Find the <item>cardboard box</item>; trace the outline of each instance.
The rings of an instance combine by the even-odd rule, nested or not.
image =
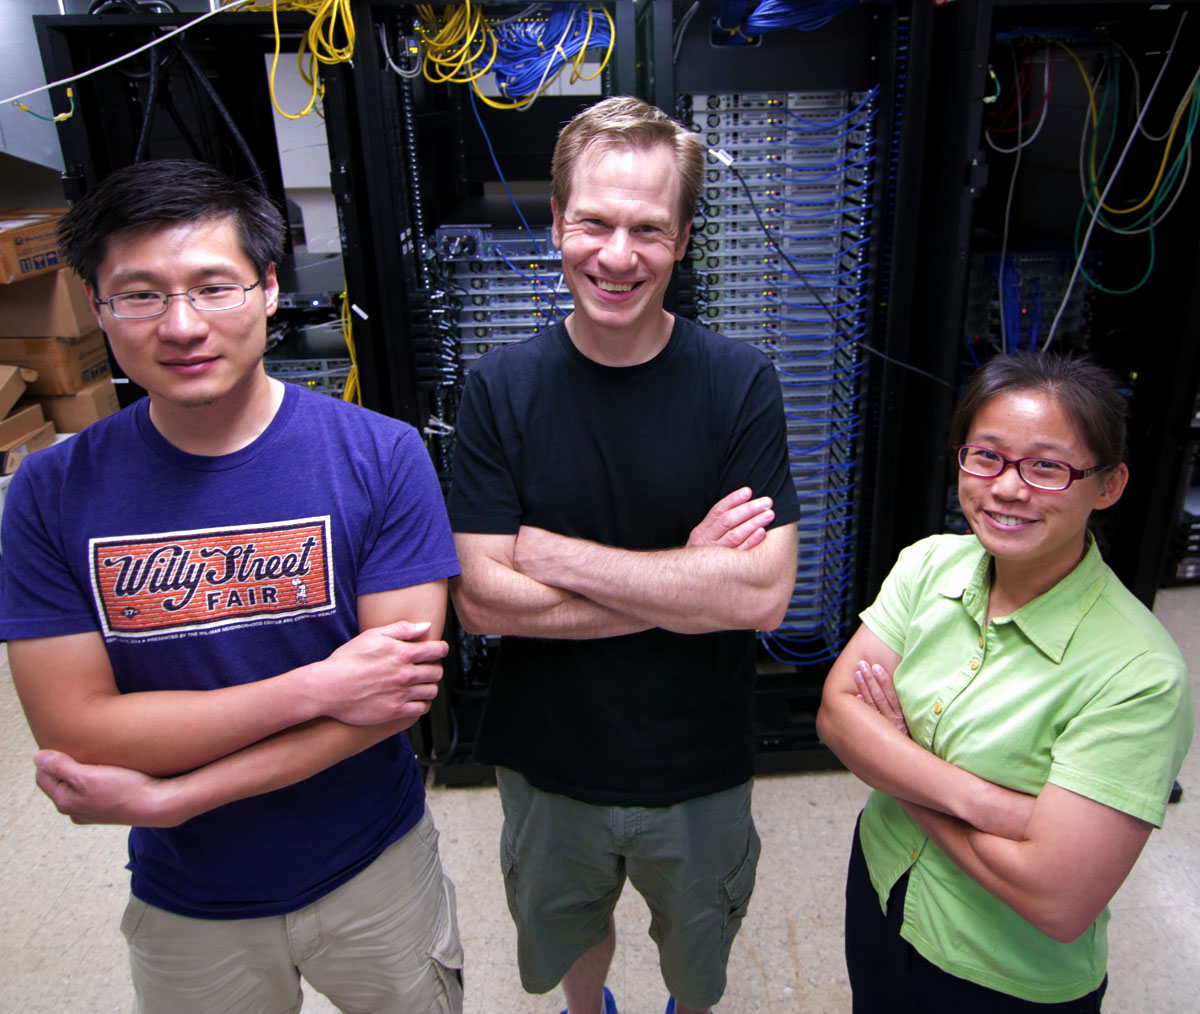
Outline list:
[[[0,444],[0,474],[7,475],[13,473],[28,454],[52,445],[55,441],[55,431],[52,423],[48,422],[34,432],[7,444]]]
[[[84,292],[79,277],[69,269],[63,269],[0,287],[0,337],[27,337],[40,336],[73,337],[86,334],[96,329],[97,321],[91,305]]]
[[[58,220],[65,214],[67,208],[13,208],[0,210],[0,283],[7,283],[23,278],[58,270],[64,263],[61,256],[57,231]]]
[[[6,445],[25,437],[37,430],[44,425],[46,419],[41,406],[36,404],[31,404],[17,409],[10,415],[0,421],[0,445]]]
[[[0,338],[0,362],[31,368],[37,372],[37,378],[28,387],[28,393],[39,395],[73,394],[93,380],[112,375],[103,334],[99,329],[81,337],[25,338]]]
[[[105,377],[88,384],[75,394],[41,397],[36,400],[46,418],[53,422],[57,431],[61,433],[75,433],[96,421],[118,411],[119,407],[116,388],[111,379]]]
[[[28,385],[36,381],[36,372],[31,369],[5,364],[0,364],[0,417],[6,416],[25,392]]]

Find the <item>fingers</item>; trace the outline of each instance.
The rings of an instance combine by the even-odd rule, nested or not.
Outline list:
[[[83,766],[68,755],[59,751],[51,750],[40,750],[33,756],[38,776],[43,776],[56,781],[69,781],[78,776]]]
[[[36,768],[35,781],[38,787],[51,801],[59,812],[71,817],[77,823],[83,823],[72,813],[73,803],[78,798],[79,790],[69,777],[82,766],[67,755],[56,751],[44,750],[38,752],[34,758]]]
[[[877,664],[869,664],[864,660],[860,660],[857,664],[854,675],[858,696],[871,705],[884,717],[903,733],[908,734],[907,726],[895,687],[891,677],[883,667]]]
[[[415,622],[404,620],[398,620],[377,628],[380,633],[392,638],[405,641],[416,640],[429,631],[431,625],[429,621]]]
[[[728,494],[716,503],[709,511],[707,517],[714,518],[727,511],[749,500],[752,495],[751,487],[743,487]]]
[[[767,527],[774,519],[775,515],[773,510],[767,508],[728,532],[725,537],[721,540],[721,544],[729,545],[740,550],[747,550],[753,548],[765,540]]]
[[[714,519],[720,526],[728,531],[732,531],[743,524],[759,520],[766,514],[774,515],[772,510],[773,502],[770,497],[760,497],[724,510]]]
[[[774,521],[773,503],[770,497],[751,499],[752,493],[749,487],[742,487],[718,501],[710,510],[701,523],[694,528],[688,541],[688,545],[705,545],[747,549],[759,544],[763,538],[755,534]],[[753,537],[750,545],[744,544]]]
[[[867,682],[867,676],[869,673],[869,667],[865,660],[859,660],[854,673],[854,677],[858,696],[878,710],[878,705],[875,700],[870,686]]]
[[[404,661],[410,664],[416,664],[433,662],[444,657],[448,654],[448,643],[437,639],[436,641],[399,641],[404,647],[403,651]]]

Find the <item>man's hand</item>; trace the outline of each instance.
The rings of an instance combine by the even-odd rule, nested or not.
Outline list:
[[[361,726],[373,725],[401,719],[416,719],[428,712],[442,675],[442,667],[433,663],[447,654],[449,646],[442,640],[419,640],[430,630],[430,624],[400,620],[386,625],[368,629],[337,649],[323,662],[310,668],[308,690],[325,703],[323,713],[347,724]]]
[[[752,499],[752,490],[748,487],[743,487],[727,495],[716,503],[701,522],[693,529],[686,544],[690,547],[701,546],[720,546],[745,550],[752,549],[765,539],[768,527],[775,517],[772,499],[768,497]]]
[[[35,755],[36,784],[51,800],[58,810],[77,824],[118,824],[136,826],[172,827],[184,820],[168,812],[167,802],[170,780],[154,778],[137,771],[114,766],[81,764],[66,754],[51,750],[42,750]]]
[[[901,732],[908,736],[908,729],[892,678],[883,666],[878,664],[871,665],[864,660],[858,660],[854,675],[859,697],[873,706]]]

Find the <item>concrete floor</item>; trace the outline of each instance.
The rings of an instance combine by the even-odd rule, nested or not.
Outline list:
[[[35,751],[5,670],[0,675],[0,854],[5,874],[0,889],[0,1014],[132,1011],[132,995],[118,923],[128,893],[123,828],[72,826],[35,787],[30,756]],[[868,791],[846,772],[767,777],[756,783],[753,812],[764,844],[756,894],[731,956],[728,991],[720,1009],[729,1014],[840,1014],[851,1009],[841,947],[841,890],[854,818]],[[1141,860],[1113,903],[1108,1014],[1151,1014],[1200,1011],[1200,748],[1192,750],[1181,776],[1186,796],[1169,810],[1166,828],[1153,834]],[[433,788],[429,800],[439,826],[445,865],[458,886],[459,914],[467,960],[467,1014],[555,1014],[564,1007],[560,991],[533,997],[520,990],[514,963],[514,936],[504,902],[497,852],[500,805],[494,788]],[[666,1002],[653,944],[646,935],[649,915],[637,894],[628,888],[617,909],[618,947],[609,982],[623,1014],[660,1014]],[[1200,587],[1162,591],[1155,610],[1190,660],[1195,697],[1200,701]],[[308,989],[303,1014],[326,1014],[335,1008]]]

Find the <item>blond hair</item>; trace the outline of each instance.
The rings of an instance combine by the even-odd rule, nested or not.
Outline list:
[[[652,105],[632,96],[615,96],[600,101],[577,114],[560,130],[552,158],[552,195],[560,213],[565,210],[569,198],[574,169],[585,152],[595,146],[601,150],[626,149],[645,150],[664,144],[673,152],[679,180],[679,226],[692,222],[703,183],[704,166],[703,147],[697,135]]]

